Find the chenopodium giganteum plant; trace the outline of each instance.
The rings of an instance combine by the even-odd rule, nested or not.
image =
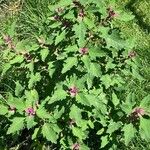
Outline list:
[[[113,28],[113,22],[117,19],[124,21],[129,21],[134,18],[132,15],[116,8],[114,4],[101,0],[82,0],[78,1],[68,0],[62,0],[49,5],[49,16],[45,22],[46,28],[50,31],[46,35],[42,32],[35,41],[22,40],[18,42],[12,31],[5,34],[1,40],[1,44],[3,48],[5,63],[3,67],[2,75],[9,74],[10,70],[15,82],[15,93],[9,93],[1,99],[1,105],[0,114],[6,117],[11,123],[6,134],[18,134],[27,128],[30,133],[30,137],[33,141],[42,139],[52,144],[56,144],[59,149],[87,150],[92,148],[99,149],[103,148],[110,149],[118,149],[119,145],[124,144],[127,146],[136,135],[141,135],[142,138],[150,142],[150,131],[149,127],[150,123],[149,117],[150,96],[145,97],[140,104],[136,104],[134,93],[129,93],[126,98],[124,94],[126,90],[125,85],[131,78],[135,78],[139,80],[143,80],[142,76],[138,73],[138,57],[134,50],[135,48],[134,39],[121,39],[119,29]]]

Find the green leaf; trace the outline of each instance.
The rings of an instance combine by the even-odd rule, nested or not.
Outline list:
[[[8,62],[12,65],[18,63],[22,63],[24,61],[24,57],[21,55],[16,55],[16,57],[9,61],[11,62]]]
[[[124,125],[123,129],[122,130],[124,131],[124,135],[125,145],[128,146],[129,142],[134,138],[136,131],[136,130],[132,124],[131,123],[129,124]]]
[[[37,72],[36,74],[31,74],[30,77],[29,81],[28,86],[29,89],[33,88],[34,85],[41,80],[41,76],[40,73]]]
[[[36,138],[40,128],[35,128],[34,133],[32,135],[32,140],[34,140]]]
[[[63,32],[56,36],[55,42],[55,46],[56,45],[65,39],[66,31],[64,30]]]
[[[76,122],[77,126],[80,126],[81,128],[82,117],[81,113],[81,109],[80,109],[75,105],[74,104],[72,105],[70,110],[71,110],[69,114],[70,119],[74,120]]]
[[[79,138],[81,140],[85,139],[86,137],[85,133],[83,132],[81,128],[76,127],[72,127],[72,131],[74,135],[75,136]]]
[[[48,48],[44,48],[46,49],[42,49],[40,53],[42,61],[44,62],[49,53],[49,52]]]
[[[2,68],[2,76],[4,76],[7,71],[12,67],[10,63],[5,63]]]
[[[51,104],[57,101],[66,99],[67,95],[67,92],[64,90],[60,88],[59,88],[56,90],[55,91],[48,103],[49,104]]]
[[[120,101],[115,93],[113,91],[112,96],[112,101],[115,106],[117,106],[120,102]]]
[[[87,99],[85,94],[81,93],[80,93],[78,94],[77,94],[76,98],[77,102],[87,106],[91,106],[91,104],[88,99]]]
[[[44,119],[49,119],[51,116],[51,114],[47,112],[47,111],[44,107],[40,107],[42,108],[37,109],[36,114],[39,118]]]
[[[87,28],[92,29],[94,26],[95,28],[95,24],[93,20],[95,20],[90,18],[84,17],[83,22],[84,20],[84,23],[89,27]]]
[[[53,142],[51,143],[56,143],[58,138],[57,134],[56,133],[53,129],[52,126],[54,125],[46,123],[42,126],[42,133],[43,135],[47,140]]]
[[[78,62],[76,57],[68,57],[63,65],[62,74],[66,73],[66,72],[72,68],[73,66],[77,66],[77,64]]]
[[[77,45],[71,45],[73,46],[68,46],[68,47],[64,49],[66,53],[74,52],[78,51],[79,47],[78,49]]]
[[[105,86],[107,90],[112,84],[112,79],[110,75],[108,74],[104,75],[101,77],[102,84],[103,83]]]
[[[150,140],[150,119],[146,119],[141,117],[140,120],[140,124],[139,128],[140,130],[140,134],[143,140],[146,140],[148,143]]]
[[[134,19],[134,15],[128,14],[130,13],[123,12],[121,13],[120,13],[116,16],[116,20],[117,18],[118,20],[127,22],[133,20]]]
[[[23,129],[24,127],[24,119],[26,118],[22,117],[15,117],[12,121],[12,123],[8,129],[7,134],[15,133],[16,132]]]
[[[115,131],[119,129],[122,125],[122,123],[120,122],[116,122],[110,121],[110,124],[108,126],[107,133],[111,134],[110,135]]]
[[[23,88],[22,85],[18,82],[20,81],[15,82],[16,85],[15,90],[15,94],[16,96],[20,96],[21,92],[24,90],[24,86]]]
[[[56,67],[54,66],[53,62],[48,62],[48,72],[50,77],[52,78],[53,74],[54,74],[55,70]]]
[[[140,103],[140,107],[147,109],[149,112],[150,108],[150,94],[146,96],[145,96]]]
[[[88,71],[90,71],[90,67],[91,61],[88,55],[84,55],[81,59],[83,62]]]
[[[102,136],[101,139],[101,148],[105,147],[109,142],[107,134],[106,136]]]
[[[90,48],[89,50],[89,54],[92,60],[96,60],[96,58],[105,57],[106,55],[106,54],[102,49],[98,48]]]
[[[100,65],[96,63],[91,63],[90,66],[90,72],[89,73],[94,76],[97,77],[101,77],[102,74]]]
[[[80,47],[84,47],[86,43],[85,36],[86,38],[86,28],[84,23],[82,22],[78,23],[80,24],[75,24],[73,27],[73,31],[75,31],[75,37],[79,40],[77,40],[79,48]]]
[[[5,106],[0,104],[0,115],[6,115],[4,114],[8,113],[8,107]]]
[[[34,89],[30,91],[25,91],[26,99],[26,107],[30,107],[35,105],[35,104],[39,99],[38,92]]]
[[[35,126],[37,124],[34,120],[34,116],[27,116],[26,118],[26,122],[28,130]]]

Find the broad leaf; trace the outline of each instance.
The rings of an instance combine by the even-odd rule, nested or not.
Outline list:
[[[12,123],[8,129],[7,134],[9,134],[14,133],[23,129],[24,127],[24,119],[26,118],[22,117],[15,117],[12,121]]]
[[[43,135],[47,140],[53,142],[51,143],[56,143],[58,138],[58,137],[57,133],[53,130],[52,126],[54,125],[46,123],[42,126],[42,133]]]

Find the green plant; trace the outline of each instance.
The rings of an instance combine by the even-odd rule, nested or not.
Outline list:
[[[14,92],[9,92],[1,97],[1,106],[0,113],[10,124],[6,134],[12,134],[12,136],[17,137],[26,135],[24,140],[31,142],[30,148],[36,147],[42,141],[59,149],[71,149],[75,150],[98,149],[118,149],[122,144],[127,146],[137,135],[149,142],[149,128],[150,120],[146,117],[149,117],[149,110],[150,104],[149,100],[150,96],[147,96],[139,103],[135,97],[135,93],[129,92],[126,98],[121,94],[129,91],[125,87],[126,82],[133,78],[142,82],[145,79],[140,75],[139,70],[140,65],[135,50],[135,39],[125,39],[121,38],[120,33],[118,29],[113,28],[112,23],[113,19],[124,21],[128,21],[133,20],[134,16],[116,8],[112,1],[86,0],[75,1],[69,0],[61,0],[49,5],[49,14],[47,22],[47,33],[40,32],[40,35],[37,34],[35,40],[31,41],[29,39],[19,40],[15,37],[14,28],[15,24],[13,24],[8,33],[4,33],[1,43],[3,51],[3,57],[5,61],[2,73],[3,77],[10,72],[13,73],[13,80]]]

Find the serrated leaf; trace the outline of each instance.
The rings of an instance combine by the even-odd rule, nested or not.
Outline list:
[[[33,90],[27,91],[25,91],[26,99],[26,107],[30,107],[35,105],[35,103],[39,100],[39,96],[38,93],[34,88]]]
[[[2,76],[4,76],[7,71],[12,67],[10,63],[5,63],[2,68]]]
[[[55,42],[55,46],[56,45],[65,39],[66,31],[64,30],[63,32],[56,36]]]
[[[77,64],[78,62],[76,57],[68,57],[63,65],[62,74],[63,74],[70,70],[73,66],[77,66]]]
[[[27,116],[26,118],[26,122],[28,130],[35,126],[37,124],[34,120],[34,116]]]
[[[49,119],[51,116],[51,114],[47,112],[47,110],[43,107],[38,109],[37,108],[36,114],[39,118],[44,119]]]
[[[113,91],[112,96],[112,101],[115,107],[116,106],[120,103],[120,101],[115,93]]]
[[[58,138],[57,134],[56,133],[52,128],[52,124],[45,123],[42,127],[42,133],[43,135],[47,140],[53,142],[51,143],[56,143]]]
[[[81,110],[82,109],[79,109],[76,105],[72,105],[71,108],[71,110],[69,114],[70,119],[72,119],[76,122],[77,126],[81,126],[82,119]]]
[[[86,25],[87,25],[89,29],[93,29],[91,28],[95,27],[95,24],[93,20],[95,19],[92,19],[85,17],[83,20]]]
[[[88,55],[84,55],[81,59],[83,62],[87,70],[90,71],[90,67],[91,61]]]
[[[124,12],[119,14],[116,16],[116,19],[127,22],[133,20],[134,19],[134,15],[129,14],[129,13]]]
[[[109,142],[107,134],[106,136],[102,136],[101,139],[101,148],[105,147]]]
[[[107,55],[106,54],[102,49],[98,48],[90,48],[89,51],[89,55],[93,61],[94,60],[97,58],[103,57]]]
[[[87,98],[85,94],[81,93],[77,94],[76,98],[77,102],[87,106],[91,106],[91,104]]]
[[[40,128],[35,128],[34,133],[32,135],[32,140],[34,140],[36,138]]]
[[[48,72],[50,77],[52,78],[53,74],[54,74],[55,70],[56,67],[54,66],[53,62],[49,62],[48,65]]]
[[[73,31],[75,31],[75,37],[79,40],[77,40],[79,48],[80,47],[84,47],[86,43],[85,36],[86,38],[86,28],[83,22],[78,23],[80,24],[75,24],[73,28]]]
[[[141,117],[140,120],[140,124],[139,128],[140,130],[140,134],[142,138],[143,139],[147,141],[148,143],[150,140],[150,119],[146,119]]]
[[[12,123],[8,129],[7,134],[9,134],[14,133],[23,129],[24,127],[24,119],[26,118],[22,117],[15,117],[12,121]]]
[[[97,77],[101,77],[102,74],[100,65],[96,63],[91,63],[90,66],[90,72],[89,73],[94,76]]]
[[[15,82],[16,85],[15,90],[15,94],[16,96],[20,96],[21,92],[24,90],[24,86],[23,88],[22,85],[18,82],[20,81]]]
[[[42,61],[44,62],[49,53],[49,52],[48,48],[44,48],[46,49],[42,49],[40,53]]]
[[[31,74],[30,77],[29,81],[28,86],[29,89],[33,88],[34,85],[41,80],[41,76],[40,73],[37,72],[36,74]]]
[[[146,108],[148,111],[150,108],[150,94],[146,96],[145,96],[140,103],[140,107]]]
[[[67,92],[60,88],[59,90],[59,88],[56,90],[55,91],[48,103],[49,104],[51,104],[55,102],[60,100],[64,100],[67,96]]]
[[[132,124],[131,123],[129,124],[124,125],[123,129],[122,130],[124,131],[124,135],[125,145],[127,146],[132,139],[134,138],[136,130]]]
[[[108,126],[107,133],[111,134],[115,131],[119,129],[122,125],[121,122],[114,122],[112,120]]]
[[[12,65],[18,63],[22,63],[24,61],[24,57],[21,55],[17,55],[16,57],[9,61],[11,62],[8,62]]]
[[[106,89],[110,87],[112,85],[111,82],[112,84],[112,79],[110,75],[108,74],[104,75],[101,77],[102,84],[103,83],[105,85]]]
[[[74,52],[78,51],[79,47],[78,49],[77,45],[71,45],[73,46],[68,46],[68,47],[64,49],[66,53],[73,52]]]
[[[6,115],[4,114],[8,113],[8,107],[5,106],[0,104],[0,115]]]
[[[81,128],[75,127],[74,128],[73,126],[72,131],[74,135],[75,136],[79,138],[81,140],[85,139],[86,137],[85,133],[83,132]]]

